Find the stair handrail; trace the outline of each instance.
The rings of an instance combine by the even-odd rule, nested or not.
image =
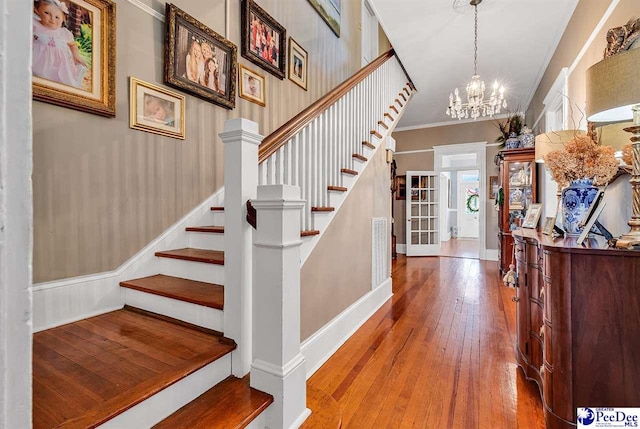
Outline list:
[[[351,76],[325,95],[310,105],[265,138],[259,146],[258,163],[261,164],[279,149],[286,144],[286,142],[298,132],[319,116],[338,100],[390,59],[397,56],[393,48],[391,48]],[[397,58],[406,77],[411,87],[415,87],[399,59]]]

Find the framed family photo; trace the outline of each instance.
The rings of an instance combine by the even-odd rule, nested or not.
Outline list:
[[[240,87],[239,94],[241,98],[246,99],[262,106],[266,106],[266,95],[265,80],[264,76],[254,71],[247,68],[240,64],[239,67],[239,83]]]
[[[337,37],[340,37],[341,15],[341,4],[342,0],[308,0],[309,2],[331,29]]]
[[[158,86],[130,77],[130,128],[185,140],[185,96]]]
[[[291,36],[289,39],[289,60],[288,71],[289,79],[302,88],[302,89],[307,90],[307,51],[300,46]]]
[[[35,0],[33,4],[32,75],[34,99],[108,117],[115,117],[116,41],[115,23],[116,19],[115,3],[110,0]]]
[[[235,107],[235,88],[237,61],[237,47],[231,42],[172,4],[167,3],[165,16],[166,26],[165,67],[165,83],[171,86],[187,92],[193,95],[231,110]]]
[[[241,29],[241,55],[280,79],[284,79],[285,75],[286,59],[286,30],[272,17],[252,0],[242,0],[241,11],[242,16]]]

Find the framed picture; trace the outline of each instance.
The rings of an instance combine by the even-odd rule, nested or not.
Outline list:
[[[307,51],[300,46],[291,36],[289,39],[289,55],[288,78],[303,89],[307,91]]]
[[[498,176],[490,176],[489,183],[489,198],[491,199],[495,199],[499,188]]]
[[[404,176],[396,176],[396,200],[406,200],[406,176],[402,175]]]
[[[341,4],[342,0],[308,0],[309,2],[337,36],[340,37],[341,11]]]
[[[543,234],[548,235],[553,235],[554,225],[555,227],[556,218],[554,217],[546,217],[543,225],[542,232]]]
[[[265,80],[264,76],[247,68],[240,64],[239,67],[239,84],[240,88],[239,92],[239,96],[262,106],[266,106],[266,95]]]
[[[130,127],[136,129],[185,140],[185,97],[182,95],[132,77],[130,77]]]
[[[32,66],[33,94],[34,99],[95,114],[110,117],[115,116],[116,96],[115,80],[116,76],[116,39],[115,24],[116,18],[115,3],[110,0],[69,0],[63,1],[34,1],[33,14]],[[48,15],[56,18],[52,22],[47,20]]]
[[[226,39],[172,4],[167,3],[165,16],[166,28],[165,61],[165,82],[169,85],[231,110],[235,107],[235,95],[237,55],[237,47]]]
[[[280,79],[284,79],[285,75],[286,59],[286,30],[273,18],[252,0],[242,0],[241,11],[242,18],[241,27],[241,55]]]
[[[541,215],[542,209],[542,204],[538,203],[533,203],[535,204],[531,204],[526,213],[522,226],[524,228],[530,228],[534,229],[536,228]]]

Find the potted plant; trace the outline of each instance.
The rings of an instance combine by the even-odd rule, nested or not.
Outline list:
[[[497,121],[496,126],[501,134],[495,141],[502,144],[501,147],[506,146],[507,149],[517,148],[519,143],[518,136],[521,132],[523,126],[524,120],[521,114],[516,113],[509,116],[502,121]]]

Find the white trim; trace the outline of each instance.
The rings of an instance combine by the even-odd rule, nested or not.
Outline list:
[[[305,359],[303,355],[299,353],[282,367],[260,359],[256,359],[252,362],[251,367],[252,368],[275,377],[284,378],[292,373],[301,366],[305,364]]]
[[[487,249],[484,256],[486,256],[484,258],[485,260],[494,261],[498,261],[499,259],[499,253],[498,249]]]
[[[81,315],[74,315],[73,317],[65,318],[56,318],[55,321],[51,322],[47,324],[36,326],[34,322],[34,327],[33,331],[34,333],[57,327],[63,325],[76,322],[77,321],[101,315],[110,312],[120,310],[123,308],[123,305],[117,305],[119,306],[102,307],[96,311],[81,313]]]
[[[498,115],[494,115],[493,117],[486,117],[475,119],[467,119],[446,121],[434,123],[422,124],[401,127],[397,127],[395,131],[398,132],[407,131],[430,128],[463,124],[476,122],[487,121],[491,120],[504,119],[508,118],[511,114],[502,114]]]
[[[406,244],[396,244],[396,251],[397,253],[406,255]]]
[[[435,150],[431,148],[432,149],[425,149],[417,150],[405,151],[395,152],[394,155],[403,155],[408,154],[425,153],[432,152]]]
[[[583,47],[571,65],[568,70],[567,76],[571,76],[573,72],[582,59],[586,53],[590,46],[596,38],[598,34],[602,29],[613,12],[619,4],[620,0],[612,0],[609,7],[600,20]]]
[[[557,111],[558,109],[562,109],[563,117],[562,129],[566,129],[567,123],[569,103],[568,96],[568,68],[565,67],[561,69],[556,79],[549,90],[543,101],[543,108],[540,114],[534,123],[532,128],[536,128],[543,117],[551,110]]]
[[[304,341],[301,345],[301,352],[305,357],[307,364],[307,379],[311,377],[338,349],[342,345],[387,301],[392,297],[392,279],[388,278],[377,288],[369,292],[358,300]]]
[[[134,6],[146,13],[162,22],[165,22],[165,18],[164,14],[161,13],[150,7],[139,0],[125,0],[127,1]]]

